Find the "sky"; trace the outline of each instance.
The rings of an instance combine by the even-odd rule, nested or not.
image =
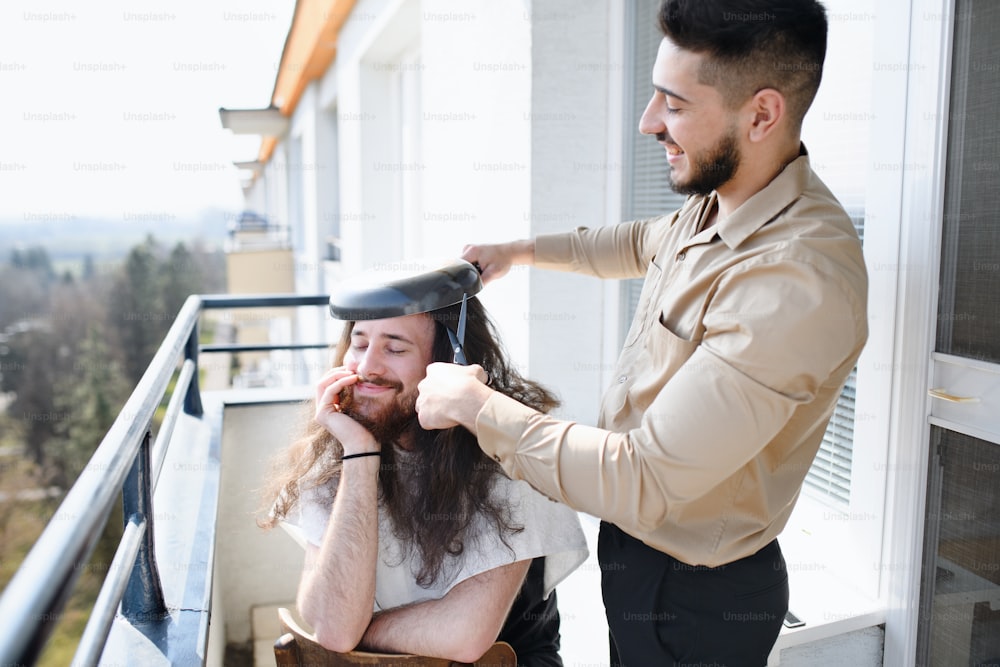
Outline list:
[[[238,211],[242,205],[239,174],[232,161],[256,159],[259,137],[235,135],[221,127],[218,108],[255,108],[268,106],[295,0],[88,0],[4,0],[0,5],[0,222],[13,223],[95,217],[127,221],[160,214],[187,216],[212,207]]]

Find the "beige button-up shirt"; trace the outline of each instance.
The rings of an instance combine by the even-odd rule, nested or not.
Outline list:
[[[638,307],[595,427],[555,419],[495,393],[476,417],[480,442],[512,478],[523,479],[550,497],[610,522],[644,542],[691,565],[718,566],[756,552],[779,534],[790,514],[846,379],[855,365],[867,337],[867,277],[858,236],[847,214],[801,155],[767,186],[715,225],[702,229],[716,202],[716,196],[692,197],[674,215],[536,238],[535,265],[609,278],[646,277]]]

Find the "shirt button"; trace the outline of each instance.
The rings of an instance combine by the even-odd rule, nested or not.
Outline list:
[[[617,378],[617,383],[621,384],[625,383],[627,380],[627,375],[622,375]]]
[[[679,261],[683,261],[686,257],[686,252],[683,251],[677,254],[677,260]]]
[[[498,463],[502,462],[501,461],[501,457],[498,454],[494,454],[493,459]]]

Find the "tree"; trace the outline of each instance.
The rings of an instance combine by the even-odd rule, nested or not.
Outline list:
[[[162,299],[158,253],[159,249],[154,239],[149,236],[145,242],[132,248],[127,257],[122,271],[116,278],[111,291],[111,300],[108,307],[108,319],[109,329],[117,334],[119,350],[123,357],[125,376],[132,385],[137,384],[155,353],[169,325],[171,316],[165,312]]]
[[[90,281],[96,277],[97,273],[94,261],[93,255],[89,253],[84,256],[81,274],[81,279],[85,282]]]
[[[45,248],[40,246],[33,246],[23,250],[15,248],[11,253],[11,265],[16,268],[29,270],[37,272],[48,280],[54,278],[55,272],[48,254]]]
[[[197,247],[193,252],[183,243],[176,244],[168,257],[163,257],[162,249],[151,236],[144,243],[136,246],[129,252],[122,271],[115,277],[108,314],[110,329],[116,333],[118,345],[123,356],[126,378],[134,384],[138,382],[188,296],[220,289],[223,260],[221,254],[207,252]]]
[[[63,416],[54,409],[54,385],[59,363],[59,346],[47,323],[35,323],[20,328],[6,337],[0,379],[0,390],[15,394],[7,409],[8,415],[21,421],[26,455],[38,466],[45,465],[45,446],[55,433],[55,425]]]
[[[0,267],[0,331],[22,321],[39,316],[47,312],[49,288],[56,278],[45,248],[30,248],[25,250],[17,249],[11,250],[9,262]]]
[[[106,285],[95,279],[84,284],[58,281],[46,286],[44,296],[37,292],[32,296],[38,300],[32,305],[36,312],[32,318],[23,317],[8,328],[0,349],[0,391],[13,393],[13,398],[7,409],[8,415],[20,424],[19,431],[26,455],[46,474],[57,474],[61,470],[58,433],[70,413],[57,403],[57,394],[75,382],[74,366],[79,358],[78,345],[88,336],[88,328],[105,320]],[[27,256],[14,254],[12,265],[3,268],[25,277],[26,283],[38,285],[47,276],[55,278],[45,270],[46,262],[43,253],[37,252]],[[34,280],[26,281],[30,272],[41,270]],[[16,261],[21,268],[12,268]]]
[[[115,420],[129,393],[120,362],[114,359],[99,324],[93,321],[88,328],[88,333],[78,348],[73,367],[73,380],[58,384],[55,393],[55,405],[66,417],[57,423],[56,430],[58,453],[53,452],[53,459],[58,461],[58,476],[56,484],[65,488],[78,476]]]
[[[188,294],[206,292],[206,282],[220,282],[222,255],[178,243],[167,258],[152,236],[131,249],[123,265],[112,277],[87,270],[81,280],[59,281],[43,248],[13,251],[9,265],[0,266],[0,277],[14,277],[11,281],[0,280],[0,317],[9,312],[10,325],[0,337],[0,391],[14,393],[6,412],[18,422],[27,455],[61,484],[70,484],[86,458],[87,446],[96,446],[98,434],[103,435],[112,422],[105,419],[108,406],[116,406],[140,380]],[[96,388],[102,382],[111,383],[107,391],[98,392]],[[7,296],[19,305],[7,309]],[[92,395],[93,404],[76,390]]]
[[[202,274],[202,266],[197,257],[182,243],[177,243],[172,250],[169,258],[161,267],[162,294],[164,311],[174,318],[190,294],[198,293],[203,283]]]

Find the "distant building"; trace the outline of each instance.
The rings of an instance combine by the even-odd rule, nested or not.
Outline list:
[[[294,258],[287,227],[272,224],[265,217],[251,211],[244,211],[230,222],[225,247],[227,292],[231,294],[286,294],[295,292],[293,264]],[[224,324],[231,324],[232,342],[244,345],[262,345],[278,341],[289,341],[292,337],[294,309],[271,308],[248,311],[237,309],[223,312],[219,317]],[[289,350],[269,352],[240,352],[235,357],[233,384],[239,387],[265,386],[287,384],[303,378],[292,378]]]

